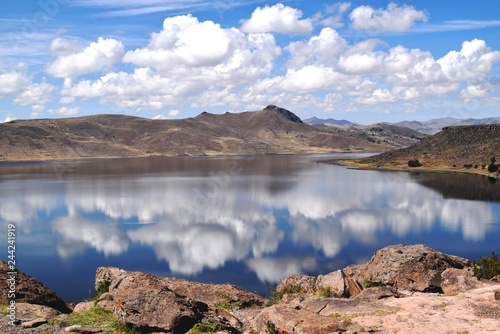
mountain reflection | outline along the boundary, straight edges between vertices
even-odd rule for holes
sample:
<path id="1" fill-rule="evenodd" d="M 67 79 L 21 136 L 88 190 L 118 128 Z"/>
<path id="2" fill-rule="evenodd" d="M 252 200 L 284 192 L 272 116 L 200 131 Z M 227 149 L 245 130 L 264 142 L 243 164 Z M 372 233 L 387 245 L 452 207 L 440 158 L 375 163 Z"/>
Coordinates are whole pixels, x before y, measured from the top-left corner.
<path id="1" fill-rule="evenodd" d="M 63 258 L 70 258 L 91 249 L 108 257 L 126 255 L 132 244 L 152 249 L 158 260 L 165 261 L 173 273 L 196 275 L 207 269 L 221 268 L 231 261 L 243 262 L 261 281 L 276 282 L 288 274 L 298 274 L 314 271 L 318 264 L 318 257 L 281 250 L 287 245 L 312 249 L 333 261 L 348 243 L 376 244 L 382 233 L 397 238 L 429 232 L 438 227 L 453 233 L 460 233 L 465 241 L 482 241 L 495 219 L 490 203 L 446 198 L 441 193 L 443 186 L 436 186 L 440 175 L 427 176 L 423 179 L 408 173 L 394 173 L 350 170 L 343 167 L 313 163 L 314 158 L 294 157 L 261 157 L 257 158 L 201 159 L 179 159 L 174 166 L 162 160 L 153 160 L 153 166 L 147 166 L 147 162 L 135 160 L 127 167 L 121 162 L 99 162 L 85 172 L 84 164 L 79 164 L 64 175 L 63 182 L 48 182 L 28 187 L 18 186 L 11 196 L 1 195 L 0 217 L 3 221 L 20 223 L 28 233 L 35 216 L 44 212 L 50 219 L 51 228 L 56 237 L 54 243 L 58 255 Z M 5 179 L 0 183 L 3 187 L 24 181 Z M 131 173 L 138 170 L 148 173 Z"/>

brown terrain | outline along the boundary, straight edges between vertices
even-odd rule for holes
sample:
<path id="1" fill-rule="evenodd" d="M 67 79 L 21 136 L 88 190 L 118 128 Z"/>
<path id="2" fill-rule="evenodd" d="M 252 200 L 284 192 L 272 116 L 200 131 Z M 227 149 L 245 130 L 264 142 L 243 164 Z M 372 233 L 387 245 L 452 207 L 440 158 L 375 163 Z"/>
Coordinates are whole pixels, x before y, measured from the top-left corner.
<path id="1" fill-rule="evenodd" d="M 118 333 L 109 327 L 110 321 L 129 325 L 128 333 L 280 333 L 284 334 L 377 333 L 500 333 L 500 275 L 490 280 L 478 279 L 469 260 L 439 252 L 424 245 L 393 245 L 377 251 L 368 263 L 349 266 L 331 273 L 314 277 L 302 275 L 289 276 L 279 284 L 272 298 L 267 300 L 241 288 L 227 284 L 218 285 L 198 283 L 180 279 L 163 277 L 111 267 L 97 268 L 94 286 L 103 293 L 93 301 L 72 305 L 73 311 L 53 307 L 54 293 L 19 270 L 17 284 L 18 290 L 25 292 L 16 296 L 16 314 L 12 314 L 6 305 L 10 302 L 6 295 L 1 296 L 3 312 L 0 316 L 0 332 L 18 334 L 41 333 Z M 0 260 L 2 290 L 7 290 L 7 265 Z M 99 318 L 90 318 L 97 313 L 106 316 Z M 33 297 L 42 290 L 38 298 Z M 377 286 L 368 287 L 367 283 Z"/>
<path id="2" fill-rule="evenodd" d="M 386 126 L 380 131 L 381 125 L 371 128 L 340 132 L 322 127 L 315 127 L 305 124 L 293 112 L 271 105 L 259 111 L 236 113 L 212 114 L 204 112 L 196 117 L 176 120 L 154 120 L 122 115 L 98 115 L 60 119 L 18 120 L 0 124 L 0 161 L 24 161 L 73 160 L 95 158 L 158 156 L 272 154 L 346 152 L 382 152 L 414 143 L 426 136 L 412 130 Z"/>
<path id="3" fill-rule="evenodd" d="M 499 176 L 486 171 L 492 157 L 500 158 L 500 124 L 490 124 L 488 125 L 473 125 L 450 127 L 446 127 L 440 132 L 408 147 L 353 161 L 343 161 L 342 163 L 350 164 L 362 168 L 374 168 L 396 170 L 408 170 L 419 171 L 430 170 L 477 173 L 492 176 Z M 422 163 L 422 167 L 409 167 L 408 162 L 415 159 Z"/>

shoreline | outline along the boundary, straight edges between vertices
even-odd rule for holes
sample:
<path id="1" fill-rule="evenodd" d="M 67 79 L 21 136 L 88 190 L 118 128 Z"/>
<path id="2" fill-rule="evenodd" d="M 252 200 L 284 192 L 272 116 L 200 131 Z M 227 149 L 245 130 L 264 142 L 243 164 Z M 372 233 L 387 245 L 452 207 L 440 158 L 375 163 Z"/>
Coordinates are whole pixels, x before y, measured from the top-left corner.
<path id="1" fill-rule="evenodd" d="M 498 173 L 494 174 L 488 172 L 476 171 L 469 169 L 465 169 L 460 167 L 456 167 L 456 169 L 443 168 L 409 167 L 395 167 L 373 166 L 366 165 L 358 163 L 354 160 L 332 159 L 334 160 L 323 161 L 324 163 L 348 167 L 349 169 L 381 171 L 396 172 L 423 173 L 435 173 L 453 175 L 479 175 L 484 176 L 495 179 L 499 179 L 500 177 Z"/>

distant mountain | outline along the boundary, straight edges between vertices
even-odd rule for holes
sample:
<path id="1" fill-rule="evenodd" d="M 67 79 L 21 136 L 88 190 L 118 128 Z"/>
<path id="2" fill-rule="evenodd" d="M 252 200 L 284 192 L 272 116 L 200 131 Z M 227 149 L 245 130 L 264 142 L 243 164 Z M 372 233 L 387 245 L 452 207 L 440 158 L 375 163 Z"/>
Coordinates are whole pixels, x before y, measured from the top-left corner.
<path id="1" fill-rule="evenodd" d="M 346 120 L 336 120 L 331 118 L 325 119 L 320 119 L 316 117 L 312 117 L 307 119 L 306 120 L 305 118 L 304 123 L 311 125 L 319 125 L 323 124 L 328 126 L 332 126 L 344 128 L 348 128 L 352 126 L 360 125 L 361 124 L 351 122 Z"/>
<path id="2" fill-rule="evenodd" d="M 432 119 L 431 120 L 422 122 L 414 121 L 404 121 L 395 123 L 385 122 L 379 124 L 397 125 L 395 126 L 405 127 L 428 135 L 432 135 L 442 130 L 442 128 L 450 126 L 475 125 L 488 124 L 496 124 L 500 123 L 500 117 L 495 117 L 479 119 L 475 119 L 471 118 L 467 119 L 461 119 L 449 117 L 444 118 Z M 360 126 L 360 124 L 355 123 L 345 120 L 336 120 L 331 118 L 327 119 L 320 119 L 316 117 L 312 117 L 304 120 L 304 123 L 312 125 L 317 125 L 324 124 L 330 126 L 345 128 L 349 128 L 353 126 Z"/>
<path id="3" fill-rule="evenodd" d="M 216 114 L 204 112 L 193 118 L 173 120 L 155 120 L 123 115 L 98 115 L 59 119 L 18 120 L 0 124 L 0 161 L 20 161 L 51 160 L 151 156 L 262 154 L 297 153 L 358 152 L 379 152 L 406 145 L 419 141 L 418 135 L 411 134 L 406 144 L 401 145 L 402 138 L 394 138 L 394 133 L 387 136 L 376 135 L 370 130 L 343 131 L 335 132 L 333 127 L 324 125 L 320 128 L 303 123 L 299 117 L 285 109 L 270 105 L 262 110 L 251 112 Z"/>
<path id="4" fill-rule="evenodd" d="M 383 153 L 372 157 L 358 160 L 356 164 L 363 167 L 378 167 L 394 169 L 408 169 L 415 170 L 426 169 L 460 171 L 469 170 L 477 172 L 483 171 L 483 166 L 490 164 L 490 159 L 494 156 L 500 161 L 500 124 L 490 124 L 488 125 L 471 125 L 446 127 L 438 133 L 408 147 Z M 408 161 L 417 159 L 422 165 L 421 167 L 408 168 Z"/>
<path id="5" fill-rule="evenodd" d="M 446 118 L 442 118 L 429 120 L 424 122 L 410 121 L 405 121 L 392 124 L 405 127 L 424 133 L 431 135 L 436 133 L 440 131 L 445 127 L 453 126 L 472 125 L 491 124 L 495 124 L 500 123 L 500 117 L 496 117 L 479 119 L 475 119 L 471 118 L 467 119 L 461 119 L 448 117 Z"/>

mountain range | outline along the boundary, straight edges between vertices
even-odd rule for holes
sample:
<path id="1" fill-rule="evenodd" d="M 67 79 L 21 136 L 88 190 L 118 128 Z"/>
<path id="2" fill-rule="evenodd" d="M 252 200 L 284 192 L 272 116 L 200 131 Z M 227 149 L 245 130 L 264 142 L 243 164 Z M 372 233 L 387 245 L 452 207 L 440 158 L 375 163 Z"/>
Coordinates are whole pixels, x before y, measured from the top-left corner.
<path id="1" fill-rule="evenodd" d="M 155 156 L 218 155 L 271 154 L 350 152 L 379 152 L 407 146 L 417 142 L 426 136 L 413 130 L 385 124 L 356 128 L 354 131 L 320 125 L 312 126 L 305 123 L 290 111 L 270 104 L 262 110 L 250 112 L 215 114 L 204 112 L 193 118 L 170 120 L 156 120 L 124 115 L 96 115 L 72 118 L 52 119 L 17 120 L 0 124 L 0 161 L 20 161 L 69 160 L 95 158 Z"/>
<path id="2" fill-rule="evenodd" d="M 428 135 L 433 135 L 440 131 L 445 127 L 454 126 L 472 125 L 491 124 L 495 124 L 500 123 L 500 117 L 496 117 L 477 119 L 472 118 L 464 119 L 445 117 L 447 118 L 430 119 L 432 120 L 422 122 L 414 121 L 405 121 L 394 123 L 385 122 L 382 124 L 394 125 L 402 127 L 406 127 Z M 304 120 L 305 123 L 312 125 L 317 125 L 322 124 L 335 127 L 347 128 L 359 126 L 359 124 L 344 120 L 336 120 L 331 118 L 327 119 L 321 119 L 314 117 Z"/>

